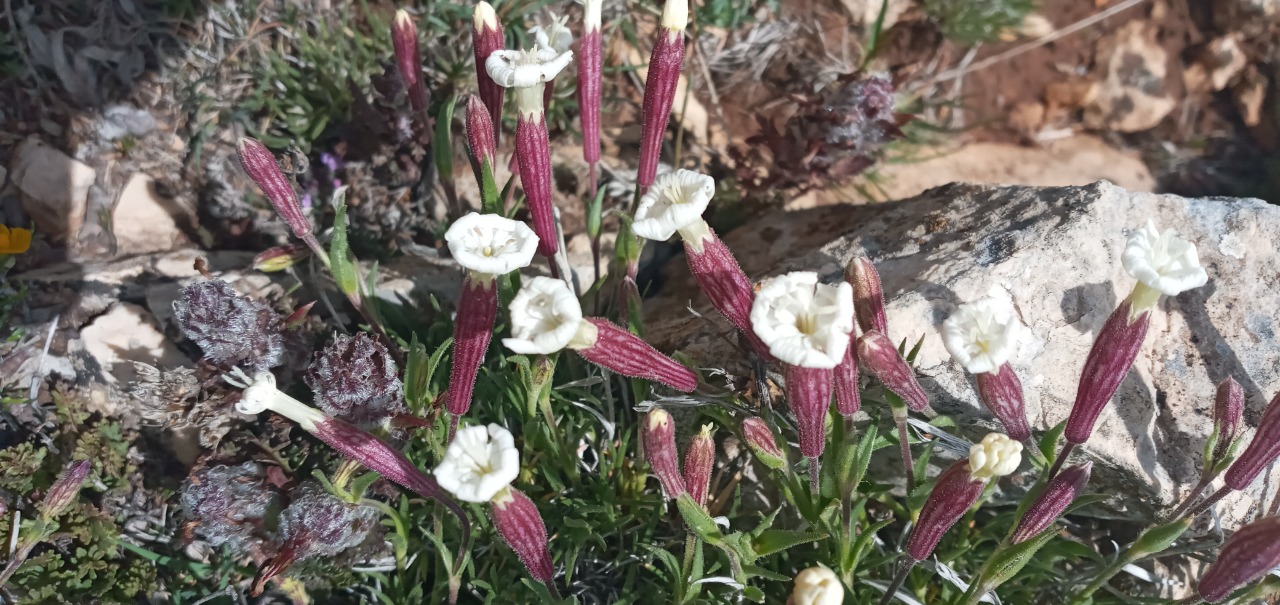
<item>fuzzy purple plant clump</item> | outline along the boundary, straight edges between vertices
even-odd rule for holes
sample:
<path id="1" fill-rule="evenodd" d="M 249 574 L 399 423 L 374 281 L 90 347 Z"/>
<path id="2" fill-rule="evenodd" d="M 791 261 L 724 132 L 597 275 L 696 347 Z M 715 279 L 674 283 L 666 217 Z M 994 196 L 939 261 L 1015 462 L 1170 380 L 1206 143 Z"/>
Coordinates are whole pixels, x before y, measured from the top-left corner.
<path id="1" fill-rule="evenodd" d="M 365 428 L 376 425 L 403 409 L 403 390 L 394 361 L 383 344 L 363 333 L 352 335 L 339 335 L 322 351 L 316 354 L 305 376 L 305 382 L 313 391 L 315 405 L 329 415 Z"/>
<path id="2" fill-rule="evenodd" d="M 255 462 L 246 462 L 237 466 L 213 466 L 194 471 L 182 488 L 180 500 L 194 532 L 215 548 L 226 546 L 233 553 L 245 553 L 263 532 L 264 519 L 278 507 L 278 495 L 267 486 L 264 468 Z"/>
<path id="3" fill-rule="evenodd" d="M 199 346 L 209 362 L 221 366 L 243 365 L 246 370 L 260 371 L 280 365 L 285 351 L 283 320 L 266 302 L 239 294 L 230 284 L 220 280 L 205 280 L 184 287 L 174 305 L 175 318 L 183 334 Z"/>
<path id="4" fill-rule="evenodd" d="M 377 527 L 379 514 L 374 507 L 348 503 L 331 495 L 314 483 L 306 483 L 297 490 L 292 501 L 280 514 L 277 533 L 280 541 L 278 554 L 259 569 L 250 592 L 254 595 L 261 594 L 266 582 L 282 573 L 294 564 L 317 558 L 331 558 L 363 544 Z"/>

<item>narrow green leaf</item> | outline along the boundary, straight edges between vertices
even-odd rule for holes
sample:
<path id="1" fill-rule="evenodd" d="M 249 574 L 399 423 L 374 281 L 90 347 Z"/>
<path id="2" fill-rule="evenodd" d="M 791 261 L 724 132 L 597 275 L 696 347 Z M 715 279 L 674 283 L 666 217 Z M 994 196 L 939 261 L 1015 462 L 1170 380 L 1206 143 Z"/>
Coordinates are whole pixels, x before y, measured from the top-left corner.
<path id="1" fill-rule="evenodd" d="M 677 500 L 677 506 L 682 517 L 691 530 L 709 544 L 720 546 L 724 545 L 724 537 L 709 514 L 687 494 L 683 494 Z"/>
<path id="2" fill-rule="evenodd" d="M 1048 465 L 1052 465 L 1056 459 L 1057 445 L 1066 426 L 1066 421 L 1064 420 L 1053 427 L 1042 436 L 1038 443 L 1038 448 L 1046 460 Z"/>
<path id="3" fill-rule="evenodd" d="M 493 168 L 488 161 L 480 161 L 481 168 L 480 181 L 480 189 L 482 204 L 482 212 L 488 214 L 496 214 L 500 213 L 500 207 L 501 199 L 499 190 L 497 188 Z"/>
<path id="4" fill-rule="evenodd" d="M 342 292 L 349 297 L 357 296 L 359 281 L 355 265 L 350 255 L 347 234 L 347 225 L 345 200 L 347 187 L 343 186 L 336 191 L 333 197 L 336 210 L 330 248 L 331 271 L 336 282 Z"/>
<path id="5" fill-rule="evenodd" d="M 765 556 L 788 549 L 797 545 L 821 540 L 827 537 L 826 533 L 789 530 L 775 530 L 771 529 L 762 533 L 751 541 L 752 548 L 758 556 Z"/>
<path id="6" fill-rule="evenodd" d="M 451 94 L 442 105 L 436 119 L 436 126 L 432 146 L 433 158 L 439 178 L 442 182 L 452 183 L 453 177 L 452 128 L 453 113 L 456 100 L 456 96 Z"/>
<path id="7" fill-rule="evenodd" d="M 758 577 L 773 581 L 784 582 L 790 582 L 794 579 L 789 576 L 777 573 L 762 567 L 753 565 L 744 565 L 744 572 L 751 577 Z"/>
<path id="8" fill-rule="evenodd" d="M 409 409 L 415 412 L 421 412 L 425 407 L 430 380 L 429 359 L 424 345 L 419 341 L 414 333 L 409 347 L 406 361 L 404 385 L 404 391 Z"/>
<path id="9" fill-rule="evenodd" d="M 587 234 L 593 239 L 599 237 L 602 223 L 602 213 L 603 201 L 605 194 L 605 188 L 601 187 L 598 191 L 594 199 L 590 203 L 587 210 L 586 223 Z"/>

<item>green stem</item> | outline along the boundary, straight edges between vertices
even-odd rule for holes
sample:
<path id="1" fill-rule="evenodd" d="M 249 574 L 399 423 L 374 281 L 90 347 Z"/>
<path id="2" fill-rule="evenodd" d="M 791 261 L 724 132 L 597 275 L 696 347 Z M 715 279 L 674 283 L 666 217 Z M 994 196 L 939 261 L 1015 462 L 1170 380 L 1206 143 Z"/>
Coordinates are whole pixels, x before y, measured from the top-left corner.
<path id="1" fill-rule="evenodd" d="M 1130 550 L 1126 549 L 1119 557 L 1116 561 L 1106 567 L 1082 590 L 1078 593 L 1069 601 L 1069 605 L 1079 605 L 1089 600 L 1092 595 L 1112 578 L 1116 575 L 1127 565 L 1133 562 L 1135 558 Z"/>

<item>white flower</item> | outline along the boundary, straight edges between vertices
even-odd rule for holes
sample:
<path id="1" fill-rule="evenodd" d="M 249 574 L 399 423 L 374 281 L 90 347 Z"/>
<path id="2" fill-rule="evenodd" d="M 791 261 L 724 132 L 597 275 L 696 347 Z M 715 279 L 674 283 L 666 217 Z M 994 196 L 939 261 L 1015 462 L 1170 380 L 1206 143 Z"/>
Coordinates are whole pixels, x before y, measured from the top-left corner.
<path id="1" fill-rule="evenodd" d="M 981 442 L 972 446 L 969 455 L 970 475 L 976 479 L 985 481 L 995 477 L 999 477 L 1008 475 L 1015 471 L 1020 463 L 1023 445 L 1004 434 L 992 432 L 986 435 Z"/>
<path id="2" fill-rule="evenodd" d="M 1012 306 L 1003 301 L 991 297 L 960 305 L 942 324 L 943 343 L 954 359 L 973 374 L 995 372 L 1007 362 L 1013 354 L 1020 325 L 1015 316 Z"/>
<path id="3" fill-rule="evenodd" d="M 711 177 L 689 170 L 679 169 L 657 178 L 654 183 L 642 197 L 636 210 L 633 230 L 638 236 L 655 241 L 665 241 L 678 231 L 703 222 L 702 216 L 715 192 L 715 182 Z"/>
<path id="4" fill-rule="evenodd" d="M 444 235 L 454 259 L 465 268 L 472 271 L 494 275 L 500 275 L 529 266 L 536 251 L 538 238 L 526 224 L 493 214 L 481 214 L 473 212 L 455 221 Z"/>
<path id="5" fill-rule="evenodd" d="M 816 566 L 805 569 L 796 575 L 794 581 L 794 587 L 788 605 L 842 605 L 844 598 L 844 588 L 836 574 L 828 568 Z"/>
<path id="6" fill-rule="evenodd" d="M 504 345 L 512 351 L 521 354 L 550 354 L 583 340 L 595 342 L 595 330 L 593 325 L 584 321 L 579 302 L 563 281 L 546 277 L 534 277 L 517 293 L 510 305 L 512 337 L 503 340 Z"/>
<path id="7" fill-rule="evenodd" d="M 854 321 L 852 287 L 843 281 L 836 286 L 820 284 L 816 272 L 793 272 L 767 280 L 757 294 L 750 315 L 753 331 L 769 348 L 770 353 L 785 363 L 806 368 L 827 369 L 834 368 L 842 359 L 849 343 Z"/>
<path id="8" fill-rule="evenodd" d="M 1122 263 L 1127 272 L 1141 283 L 1166 295 L 1174 296 L 1186 290 L 1204 285 L 1208 280 L 1207 274 L 1200 264 L 1195 245 L 1178 237 L 1174 231 L 1168 230 L 1161 233 L 1156 227 L 1153 221 L 1149 219 L 1146 225 L 1130 236 L 1122 256 Z"/>
<path id="9" fill-rule="evenodd" d="M 558 53 L 565 53 L 570 51 L 573 43 L 573 35 L 571 31 L 566 25 L 567 17 L 557 17 L 552 12 L 550 25 L 544 26 L 534 26 L 527 31 L 534 35 L 538 48 L 549 48 Z"/>
<path id="10" fill-rule="evenodd" d="M 471 426 L 459 429 L 446 451 L 443 461 L 434 469 L 433 473 L 440 486 L 463 501 L 480 503 L 487 502 L 507 486 L 518 476 L 520 468 L 519 453 L 515 448 L 512 433 L 495 423 L 487 426 Z"/>
<path id="11" fill-rule="evenodd" d="M 582 0 L 584 6 L 583 15 L 584 31 L 588 32 L 599 31 L 601 26 L 601 16 L 603 0 Z"/>
<path id="12" fill-rule="evenodd" d="M 549 81 L 568 65 L 572 58 L 571 50 L 560 53 L 550 48 L 542 47 L 537 49 L 521 50 L 497 50 L 490 54 L 485 63 L 486 71 L 493 80 L 500 85 L 509 88 L 525 88 L 535 86 Z"/>

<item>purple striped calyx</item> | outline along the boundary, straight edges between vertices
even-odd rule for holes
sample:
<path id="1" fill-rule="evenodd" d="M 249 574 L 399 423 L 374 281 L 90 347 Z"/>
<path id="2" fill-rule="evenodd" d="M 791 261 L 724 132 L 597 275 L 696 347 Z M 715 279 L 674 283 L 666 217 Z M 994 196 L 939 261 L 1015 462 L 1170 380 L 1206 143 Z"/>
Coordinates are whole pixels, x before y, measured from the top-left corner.
<path id="1" fill-rule="evenodd" d="M 645 454 L 653 473 L 659 480 L 667 500 L 673 500 L 688 492 L 679 468 L 678 452 L 676 448 L 674 422 L 669 413 L 660 408 L 655 408 L 646 415 L 642 429 L 642 436 Z"/>
<path id="2" fill-rule="evenodd" d="M 91 463 L 87 460 L 79 460 L 68 465 L 50 487 L 45 496 L 38 506 L 39 516 L 46 521 L 54 519 L 70 506 L 78 497 L 81 488 L 86 480 L 91 469 Z"/>
<path id="3" fill-rule="evenodd" d="M 936 483 L 919 515 L 916 525 L 912 530 L 906 548 L 907 555 L 915 562 L 926 560 L 936 547 L 942 536 L 952 527 L 979 498 L 987 482 L 975 478 L 971 475 L 968 460 L 960 460 L 949 467 L 939 476 Z"/>
<path id="4" fill-rule="evenodd" d="M 775 436 L 762 418 L 753 416 L 743 420 L 741 427 L 745 441 L 758 460 L 767 467 L 776 470 L 783 468 L 786 464 L 785 456 L 777 443 Z"/>
<path id="5" fill-rule="evenodd" d="M 490 120 L 494 128 L 495 141 L 499 138 L 505 89 L 491 78 L 487 70 L 487 59 L 496 51 L 503 50 L 505 45 L 504 34 L 493 7 L 485 0 L 477 3 L 473 13 L 473 51 L 477 75 L 477 85 L 480 97 L 490 114 Z"/>
<path id="6" fill-rule="evenodd" d="M 715 444 L 713 438 L 715 428 L 714 424 L 704 424 L 701 429 L 691 440 L 685 454 L 683 469 L 683 477 L 686 488 L 691 496 L 698 505 L 706 509 L 709 493 L 711 474 L 714 463 L 715 451 Z"/>
<path id="7" fill-rule="evenodd" d="M 1069 416 L 1064 434 L 1070 443 L 1080 444 L 1088 440 L 1102 411 L 1111 400 L 1141 348 L 1149 325 L 1150 311 L 1146 310 L 1134 315 L 1131 301 L 1125 300 L 1112 314 L 1101 329 L 1088 354 L 1082 372 L 1074 404 Z"/>
<path id="8" fill-rule="evenodd" d="M 1221 547 L 1217 560 L 1211 565 L 1198 584 L 1197 591 L 1201 598 L 1210 603 L 1222 601 L 1238 588 L 1255 580 L 1280 565 L 1280 517 L 1270 516 L 1241 527 Z"/>
<path id="9" fill-rule="evenodd" d="M 1024 513 L 1009 540 L 1011 544 L 1019 544 L 1039 534 L 1050 526 L 1071 504 L 1083 491 L 1088 482 L 1091 471 L 1092 461 L 1067 467 L 1048 482 L 1043 490 Z"/>
<path id="10" fill-rule="evenodd" d="M 272 205 L 291 230 L 295 236 L 306 241 L 312 232 L 312 226 L 303 213 L 299 199 L 293 185 L 286 179 L 274 155 L 258 140 L 245 136 L 239 141 L 238 148 L 239 161 L 246 174 L 260 187 Z"/>
<path id="11" fill-rule="evenodd" d="M 1240 444 L 1240 432 L 1244 400 L 1242 388 L 1233 378 L 1229 377 L 1217 386 L 1213 411 L 1214 428 L 1206 445 L 1204 455 L 1206 469 L 1220 472 L 1234 459 Z"/>
<path id="12" fill-rule="evenodd" d="M 928 406 L 928 397 L 916 378 L 914 371 L 887 337 L 878 331 L 874 330 L 864 333 L 857 341 L 857 357 L 887 389 L 901 398 L 912 411 L 924 411 Z"/>
<path id="13" fill-rule="evenodd" d="M 402 9 L 396 12 L 392 26 L 392 40 L 397 66 L 402 80 L 406 88 L 412 110 L 420 115 L 426 112 L 429 104 L 429 95 L 421 76 L 421 57 L 419 48 L 417 27 L 411 16 Z"/>
<path id="14" fill-rule="evenodd" d="M 1224 476 L 1225 487 L 1235 490 L 1242 490 L 1248 487 L 1257 477 L 1280 457 L 1280 393 L 1277 393 L 1267 406 L 1257 429 L 1248 445 L 1229 467 Z"/>
<path id="15" fill-rule="evenodd" d="M 506 487 L 491 499 L 490 508 L 491 516 L 498 533 L 519 558 L 534 579 L 548 585 L 553 581 L 554 570 L 548 547 L 548 538 L 544 522 L 536 506 L 523 492 L 511 487 Z"/>
<path id="16" fill-rule="evenodd" d="M 844 274 L 845 281 L 853 286 L 857 324 L 863 333 L 874 330 L 887 335 L 887 317 L 883 290 L 878 272 L 872 262 L 867 257 L 858 257 L 851 260 L 846 267 Z"/>
<path id="17" fill-rule="evenodd" d="M 688 0 L 667 0 L 665 4 L 648 66 L 642 106 L 642 126 L 640 158 L 637 175 L 637 182 L 641 190 L 648 189 L 655 181 L 662 140 L 671 114 L 684 57 L 684 33 L 688 20 Z"/>

